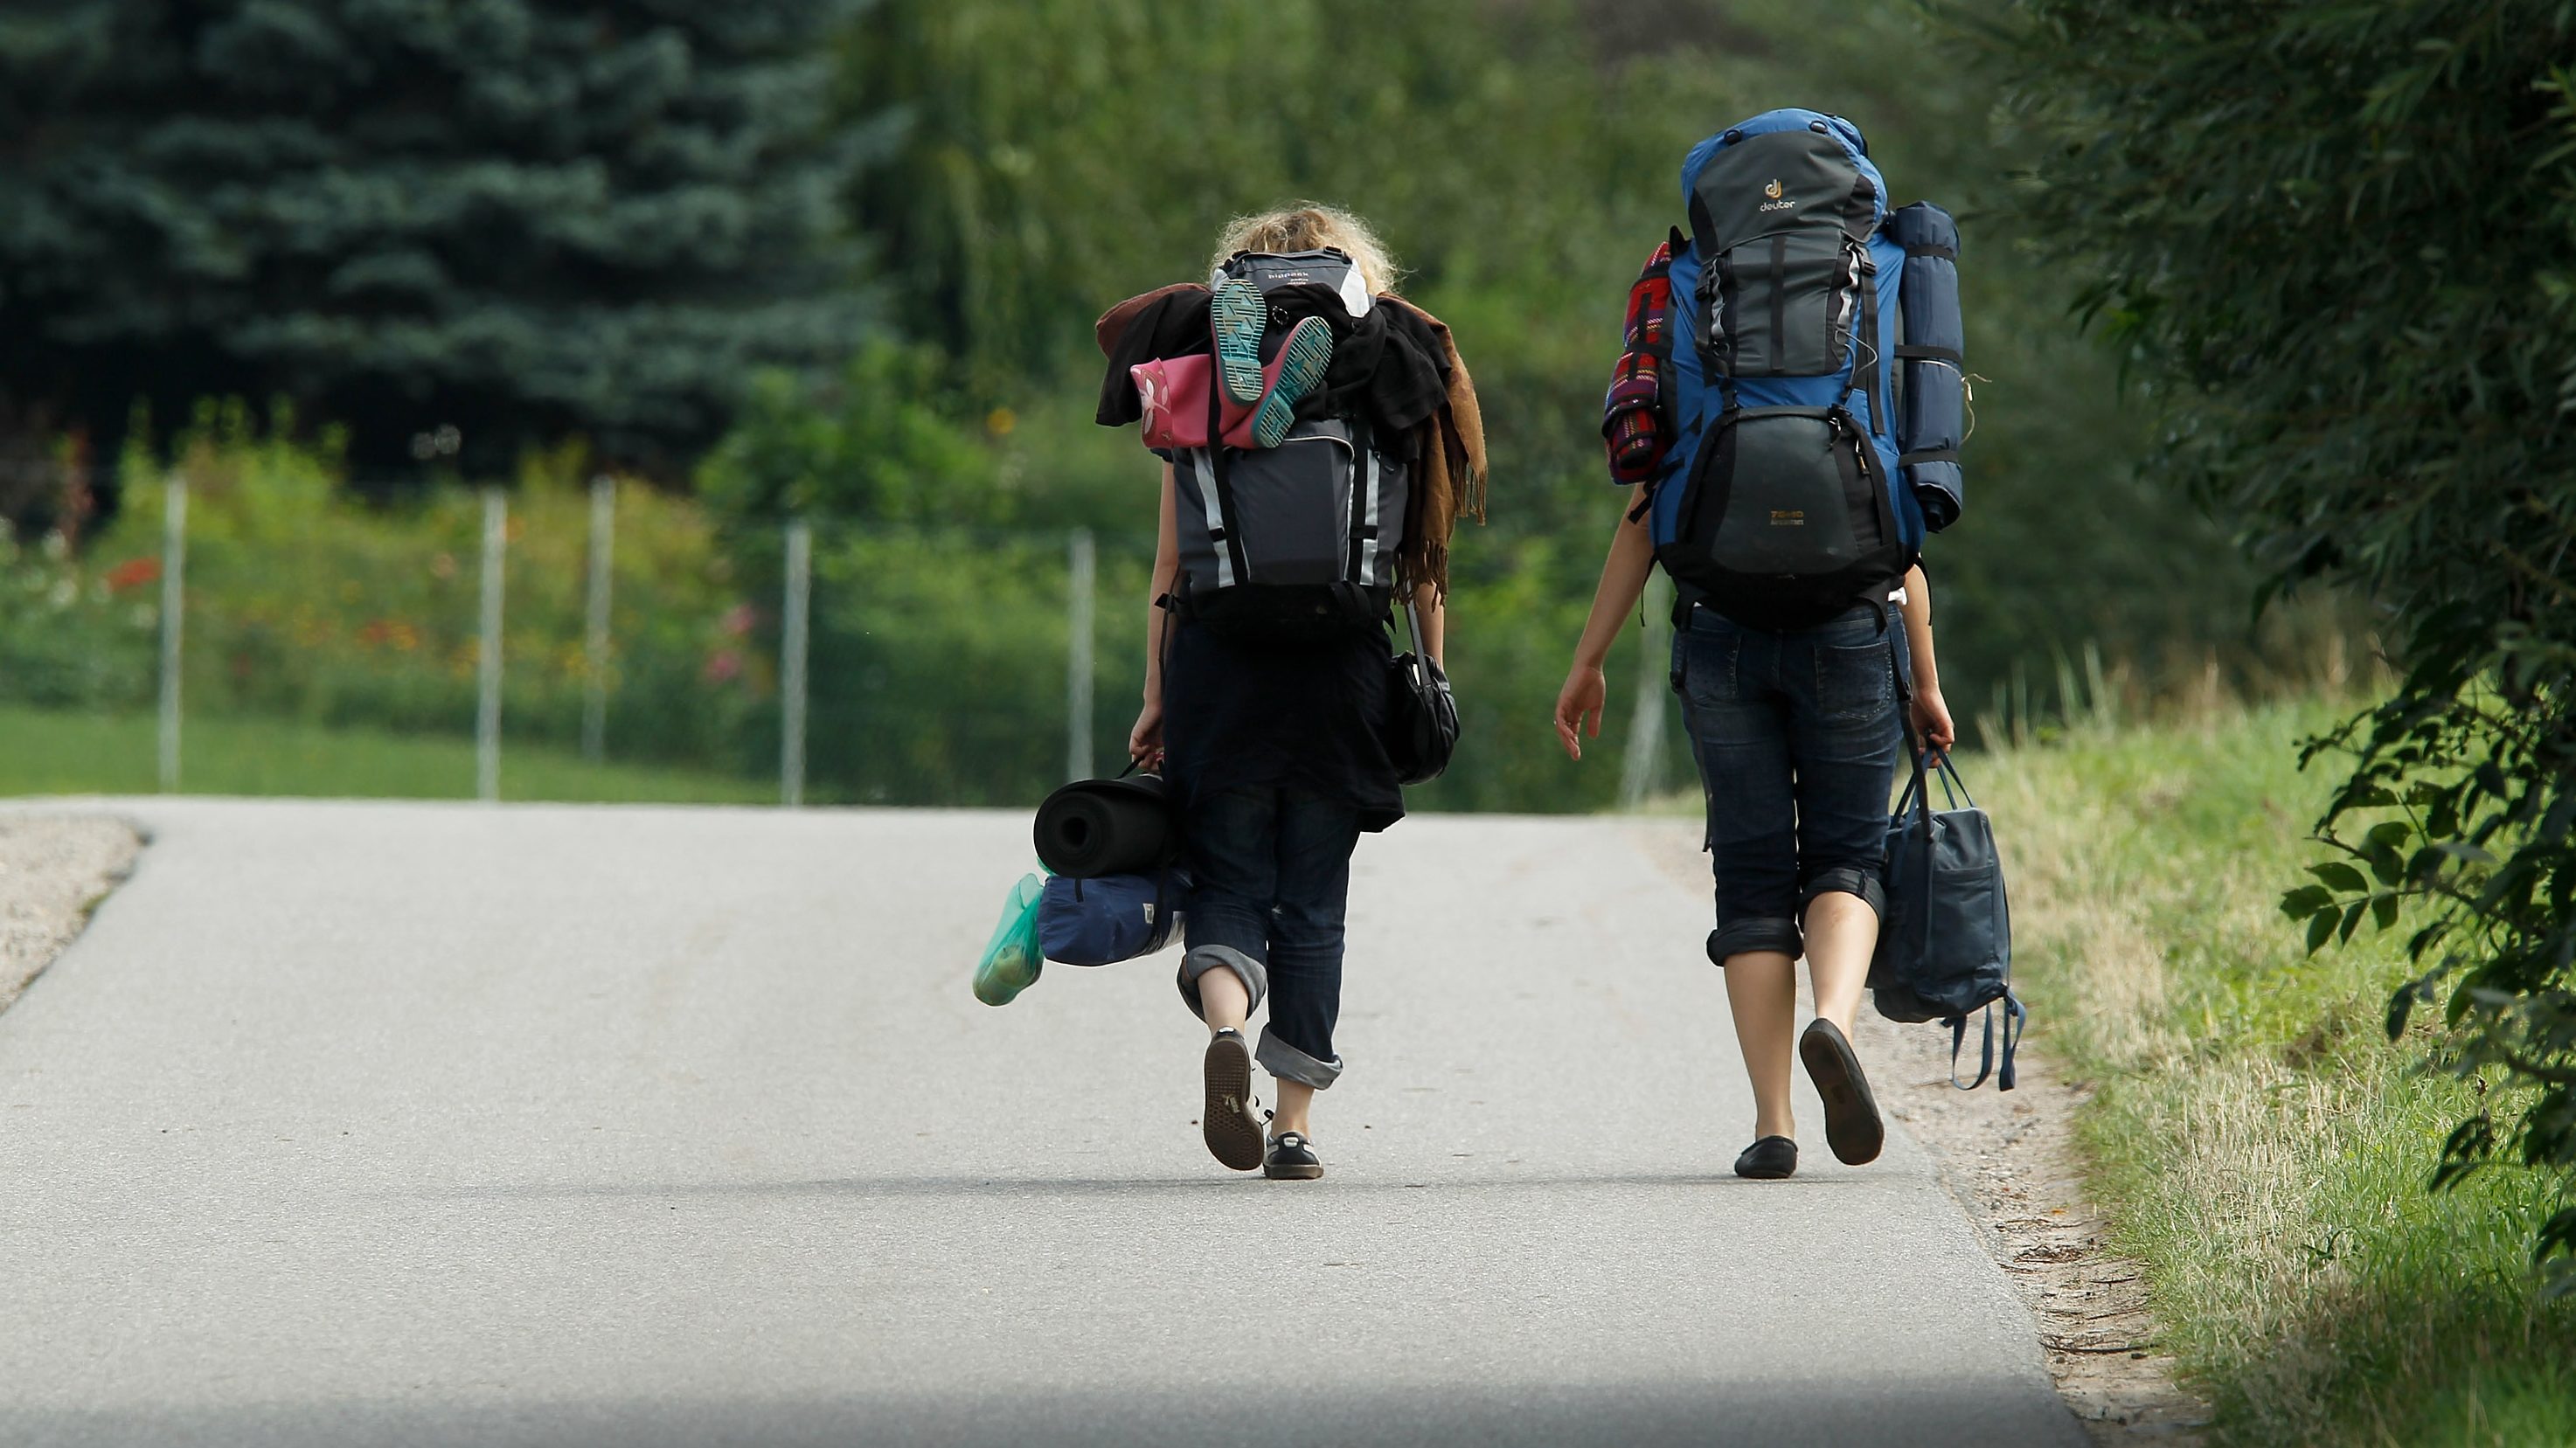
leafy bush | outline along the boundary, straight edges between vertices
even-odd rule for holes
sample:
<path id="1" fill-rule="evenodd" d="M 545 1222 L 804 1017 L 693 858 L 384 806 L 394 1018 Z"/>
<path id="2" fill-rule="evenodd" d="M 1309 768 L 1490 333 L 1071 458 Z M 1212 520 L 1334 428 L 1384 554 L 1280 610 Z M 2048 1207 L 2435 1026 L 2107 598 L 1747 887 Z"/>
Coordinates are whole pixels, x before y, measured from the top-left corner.
<path id="1" fill-rule="evenodd" d="M 159 561 L 151 554 L 102 563 L 98 557 L 76 557 L 61 532 L 49 532 L 34 540 L 20 540 L 0 521 L 0 701 L 60 709 L 115 709 L 135 707 L 151 699 L 158 624 Z"/>
<path id="2" fill-rule="evenodd" d="M 2306 0 L 2214 6 L 2175 0 L 2023 0 L 1990 36 L 2016 81 L 2019 116 L 2049 147 L 2027 202 L 2060 253 L 2095 278 L 2085 300 L 2156 380 L 2168 418 L 2164 468 L 2244 533 L 2277 585 L 2349 584 L 2382 606 L 2401 683 L 2391 700 L 2310 747 L 2358 756 L 2319 831 L 2343 855 L 2283 902 L 2317 945 L 2420 908 L 2409 948 L 2420 974 L 2391 1001 L 2392 1037 L 2419 1004 L 2441 1002 L 2448 1031 L 2436 1062 L 2467 1077 L 2498 1073 L 2518 1087 L 2462 1123 L 2434 1180 L 2449 1185 L 2502 1153 L 2576 1178 L 2576 467 L 2576 266 L 2576 95 L 2563 61 L 2576 47 L 2576 11 L 2550 0 L 2410 0 L 2372 5 Z M 2538 1252 L 2576 1255 L 2576 1205 L 2538 1232 Z"/>
<path id="3" fill-rule="evenodd" d="M 471 734 L 475 717 L 481 514 L 478 495 L 460 487 L 424 489 L 375 505 L 349 490 L 336 434 L 301 443 L 284 409 L 263 429 L 236 403 L 206 406 L 174 443 L 170 476 L 185 478 L 189 493 L 183 698 L 190 714 L 278 718 L 434 734 Z M 750 621 L 705 514 L 690 502 L 631 485 L 620 490 L 612 617 L 610 749 L 623 757 L 701 763 L 739 757 L 738 737 L 760 706 L 753 687 L 714 663 L 742 643 Z M 53 612 L 0 630 L 0 698 L 59 707 L 128 708 L 154 697 L 161 539 L 161 490 L 129 481 L 122 511 L 77 557 L 55 545 L 0 563 L 0 598 L 42 599 Z M 589 668 L 581 650 L 589 510 L 577 453 L 532 461 L 512 494 L 505 585 L 505 731 L 514 738 L 577 744 Z M 138 445 L 127 478 L 157 477 Z M 47 670 L 47 658 L 79 662 Z"/>

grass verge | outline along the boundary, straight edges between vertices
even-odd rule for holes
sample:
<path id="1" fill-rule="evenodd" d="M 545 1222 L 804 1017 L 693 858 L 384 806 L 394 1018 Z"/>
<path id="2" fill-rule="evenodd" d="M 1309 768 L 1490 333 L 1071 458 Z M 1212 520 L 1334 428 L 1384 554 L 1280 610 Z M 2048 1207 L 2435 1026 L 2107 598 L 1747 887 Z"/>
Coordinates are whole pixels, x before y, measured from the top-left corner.
<path id="1" fill-rule="evenodd" d="M 181 781 L 187 792 L 205 794 L 348 797 L 467 798 L 475 794 L 475 751 L 470 741 L 323 728 L 280 721 L 210 719 L 188 721 L 182 733 Z M 72 714 L 0 707 L 0 794 L 149 794 L 157 789 L 156 723 L 148 716 Z M 502 796 L 509 800 L 593 802 L 775 803 L 776 785 L 702 773 L 590 763 L 558 751 L 506 746 L 502 758 Z"/>
<path id="2" fill-rule="evenodd" d="M 2437 1196 L 2424 1189 L 2448 1130 L 2491 1085 L 2423 1074 L 2427 1035 L 2391 1045 L 2380 1026 L 2409 925 L 2310 957 L 2274 902 L 2317 856 L 2303 841 L 2331 783 L 2330 763 L 2304 775 L 2295 768 L 2298 740 L 2333 719 L 2332 710 L 2309 706 L 2213 712 L 2196 726 L 2093 731 L 1962 761 L 1965 774 L 1993 815 L 2012 870 L 2019 980 L 2035 1012 L 2034 1038 L 2096 1090 L 2079 1125 L 2096 1192 L 2115 1224 L 2118 1248 L 2143 1263 L 2169 1348 L 2218 1409 L 2217 1442 L 2232 1444 L 2576 1445 L 2576 1302 L 2540 1304 L 2526 1254 L 2532 1228 L 2557 1200 L 2554 1183 L 2507 1168 Z"/>

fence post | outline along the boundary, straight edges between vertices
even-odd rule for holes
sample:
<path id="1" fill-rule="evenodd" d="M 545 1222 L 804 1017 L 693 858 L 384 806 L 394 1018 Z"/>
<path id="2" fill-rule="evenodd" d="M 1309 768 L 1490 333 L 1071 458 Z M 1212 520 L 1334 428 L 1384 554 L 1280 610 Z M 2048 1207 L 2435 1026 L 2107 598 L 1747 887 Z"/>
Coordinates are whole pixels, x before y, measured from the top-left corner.
<path id="1" fill-rule="evenodd" d="M 585 647 L 585 691 L 581 746 L 584 759 L 596 763 L 604 759 L 604 746 L 614 534 L 615 481 L 603 473 L 592 480 L 590 487 L 590 536 Z"/>
<path id="2" fill-rule="evenodd" d="M 492 803 L 500 798 L 500 729 L 501 715 L 504 579 L 507 520 L 506 496 L 499 487 L 484 487 L 481 561 L 480 633 L 478 650 L 477 797 Z"/>
<path id="3" fill-rule="evenodd" d="M 176 792 L 180 786 L 181 705 L 181 670 L 184 617 L 184 575 L 188 486 L 184 474 L 174 471 L 165 479 L 159 670 L 158 777 L 161 792 Z"/>
<path id="4" fill-rule="evenodd" d="M 811 578 L 811 532 L 808 520 L 792 520 L 785 531 L 786 579 L 782 613 L 781 662 L 781 803 L 788 808 L 801 807 L 804 783 L 808 671 L 809 613 Z"/>
<path id="5" fill-rule="evenodd" d="M 1096 556 L 1094 535 L 1086 528 L 1075 528 L 1070 536 L 1068 621 L 1069 635 L 1067 686 L 1068 729 L 1067 738 L 1067 779 L 1089 778 L 1094 767 L 1093 729 Z"/>
<path id="6" fill-rule="evenodd" d="M 1671 605 L 1671 587 L 1659 569 L 1650 576 L 1643 595 L 1644 626 L 1641 630 L 1640 661 L 1633 715 L 1624 755 L 1619 801 L 1621 809 L 1637 809 L 1661 787 L 1663 739 L 1667 709 L 1663 696 L 1669 689 L 1670 664 L 1667 656 Z"/>

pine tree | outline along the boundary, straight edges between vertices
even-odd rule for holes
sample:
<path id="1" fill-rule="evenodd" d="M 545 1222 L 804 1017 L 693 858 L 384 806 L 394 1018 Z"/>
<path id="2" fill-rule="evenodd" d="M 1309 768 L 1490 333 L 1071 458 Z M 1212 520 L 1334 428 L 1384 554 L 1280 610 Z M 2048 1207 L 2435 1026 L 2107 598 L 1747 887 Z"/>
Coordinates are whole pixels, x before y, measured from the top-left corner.
<path id="1" fill-rule="evenodd" d="M 751 370 L 847 357 L 865 314 L 838 201 L 872 137 L 867 127 L 831 130 L 832 40 L 862 0 L 122 0 L 37 0 L 0 18 L 0 391 L 18 417 L 112 434 L 139 400 L 174 418 L 202 395 L 294 398 L 303 414 L 345 424 L 361 464 L 392 462 L 441 425 L 461 429 L 469 469 L 504 467 L 520 447 L 582 433 L 611 455 L 670 466 L 715 436 Z"/>

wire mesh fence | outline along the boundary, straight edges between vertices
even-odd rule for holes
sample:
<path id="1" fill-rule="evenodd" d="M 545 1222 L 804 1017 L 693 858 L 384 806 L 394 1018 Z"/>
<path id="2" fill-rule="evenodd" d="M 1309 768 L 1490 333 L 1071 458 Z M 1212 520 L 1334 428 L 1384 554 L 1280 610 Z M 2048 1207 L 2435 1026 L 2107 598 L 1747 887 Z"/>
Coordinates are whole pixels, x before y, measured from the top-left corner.
<path id="1" fill-rule="evenodd" d="M 823 516 L 747 521 L 635 481 L 369 489 L 292 454 L 261 463 L 130 473 L 80 530 L 48 529 L 0 541 L 0 708 L 7 731 L 74 730 L 66 767 L 8 788 L 883 804 L 1023 806 L 1064 780 L 1121 768 L 1144 677 L 1152 534 L 1071 527 L 959 527 Z M 1628 767 L 1589 768 L 1590 797 L 1557 802 L 1505 787 L 1546 750 L 1545 701 L 1563 667 L 1556 619 L 1470 620 L 1475 655 L 1459 681 L 1482 772 L 1441 781 L 1423 802 L 1454 807 L 1560 807 L 1649 797 L 1678 778 L 1659 627 L 1640 638 L 1635 718 L 1623 721 Z"/>

